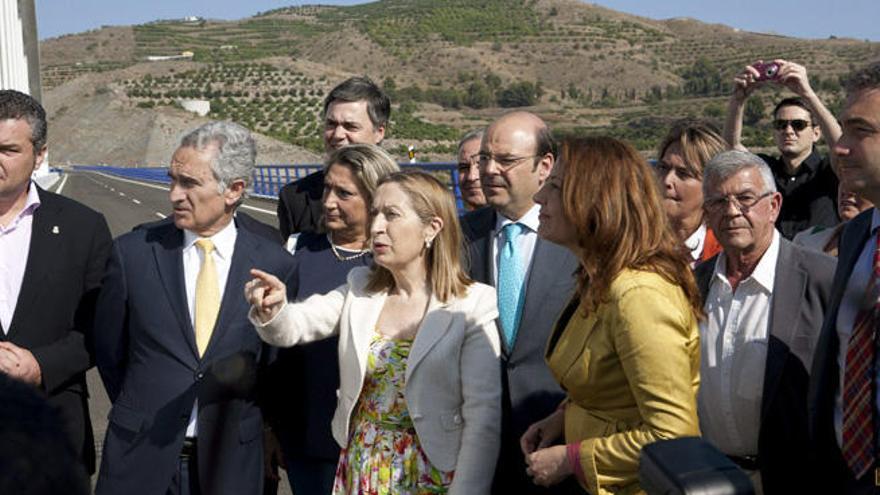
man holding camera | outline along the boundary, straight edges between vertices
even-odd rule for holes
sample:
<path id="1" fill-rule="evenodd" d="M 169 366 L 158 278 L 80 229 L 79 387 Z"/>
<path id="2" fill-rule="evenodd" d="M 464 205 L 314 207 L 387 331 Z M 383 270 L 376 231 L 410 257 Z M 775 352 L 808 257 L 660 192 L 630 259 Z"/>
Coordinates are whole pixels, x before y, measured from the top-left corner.
<path id="1" fill-rule="evenodd" d="M 762 59 L 747 67 L 734 77 L 734 90 L 729 103 L 724 129 L 724 136 L 731 148 L 748 151 L 741 143 L 742 124 L 746 101 L 754 90 L 766 84 L 778 84 L 795 93 L 797 97 L 786 98 L 778 102 L 773 111 L 773 137 L 780 154 L 779 158 L 759 153 L 773 171 L 777 188 L 784 198 L 776 225 L 785 238 L 792 239 L 796 233 L 814 226 L 830 227 L 837 224 L 836 199 L 838 182 L 829 157 L 820 155 L 814 146 L 823 135 L 829 148 L 833 147 L 842 132 L 833 114 L 823 104 L 810 85 L 805 67 L 790 61 L 778 59 L 766 63 Z"/>

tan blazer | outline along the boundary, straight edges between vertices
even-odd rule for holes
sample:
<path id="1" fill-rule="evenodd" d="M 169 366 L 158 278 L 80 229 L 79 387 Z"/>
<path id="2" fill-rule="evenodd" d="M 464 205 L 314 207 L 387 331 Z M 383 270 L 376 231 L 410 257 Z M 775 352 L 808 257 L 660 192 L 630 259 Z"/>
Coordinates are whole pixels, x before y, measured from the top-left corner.
<path id="1" fill-rule="evenodd" d="M 652 272 L 625 270 L 611 283 L 608 300 L 586 318 L 579 306 L 563 329 L 558 325 L 548 344 L 546 355 L 548 366 L 569 395 L 565 411 L 565 440 L 568 444 L 579 441 L 581 466 L 585 479 L 584 488 L 593 495 L 639 492 L 637 476 L 641 447 L 658 440 L 700 434 L 697 414 L 696 395 L 699 383 L 699 336 L 697 322 L 681 289 Z"/>
<path id="2" fill-rule="evenodd" d="M 500 344 L 495 322 L 498 316 L 495 289 L 475 282 L 464 297 L 443 303 L 432 297 L 407 361 L 405 399 L 422 447 L 431 463 L 442 471 L 456 470 L 450 494 L 483 494 L 489 491 L 499 449 L 501 415 Z M 332 423 L 332 433 L 340 446 L 345 447 L 349 436 L 350 419 L 363 385 L 370 342 L 387 293 L 368 293 L 365 289 L 369 268 L 361 267 L 349 271 L 347 284 L 323 295 L 314 295 L 301 302 L 289 303 L 269 324 L 261 325 L 251 317 L 261 338 L 272 345 L 287 347 L 339 334 L 340 387 L 338 404 Z"/>

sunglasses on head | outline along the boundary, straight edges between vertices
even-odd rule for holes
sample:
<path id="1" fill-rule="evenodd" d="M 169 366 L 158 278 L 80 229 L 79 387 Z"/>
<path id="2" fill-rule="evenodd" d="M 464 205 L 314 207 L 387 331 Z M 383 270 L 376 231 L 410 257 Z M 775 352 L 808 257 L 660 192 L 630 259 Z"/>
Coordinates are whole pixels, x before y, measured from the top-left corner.
<path id="1" fill-rule="evenodd" d="M 809 126 L 810 126 L 810 122 L 802 119 L 794 119 L 790 120 L 780 119 L 776 119 L 773 123 L 774 128 L 777 130 L 785 130 L 791 124 L 792 129 L 798 132 L 803 130 Z"/>

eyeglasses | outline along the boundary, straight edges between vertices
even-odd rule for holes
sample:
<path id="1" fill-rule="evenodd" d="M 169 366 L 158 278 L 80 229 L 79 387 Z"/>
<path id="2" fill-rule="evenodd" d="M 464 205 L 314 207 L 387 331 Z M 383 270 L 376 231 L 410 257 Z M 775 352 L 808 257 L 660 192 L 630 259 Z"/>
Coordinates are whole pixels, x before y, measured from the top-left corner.
<path id="1" fill-rule="evenodd" d="M 755 205 L 763 199 L 774 194 L 771 190 L 760 195 L 756 195 L 752 193 L 746 193 L 706 199 L 704 202 L 704 208 L 709 212 L 715 213 L 727 210 L 729 204 L 733 204 L 737 210 L 744 214 L 748 213 Z"/>
<path id="2" fill-rule="evenodd" d="M 528 159 L 535 158 L 542 155 L 534 155 L 517 157 L 505 156 L 499 156 L 489 153 L 482 153 L 482 152 L 477 155 L 478 159 L 478 163 L 481 168 L 487 167 L 490 161 L 494 161 L 503 171 L 508 171 L 522 163 Z"/>
<path id="3" fill-rule="evenodd" d="M 781 131 L 785 130 L 790 125 L 795 132 L 800 132 L 812 124 L 809 121 L 801 119 L 795 119 L 789 120 L 781 119 L 777 119 L 773 121 L 773 126 L 776 130 Z"/>

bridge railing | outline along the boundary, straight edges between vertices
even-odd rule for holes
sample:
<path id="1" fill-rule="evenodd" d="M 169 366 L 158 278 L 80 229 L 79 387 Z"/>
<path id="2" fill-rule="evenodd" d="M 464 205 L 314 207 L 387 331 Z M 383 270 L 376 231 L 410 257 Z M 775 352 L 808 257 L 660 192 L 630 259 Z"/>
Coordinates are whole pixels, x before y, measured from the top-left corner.
<path id="1" fill-rule="evenodd" d="M 263 165 L 257 166 L 253 174 L 252 183 L 252 196 L 268 199 L 277 199 L 279 190 L 287 184 L 322 169 L 322 164 L 304 164 L 302 165 Z M 167 174 L 167 167 L 126 167 L 103 165 L 74 165 L 74 169 L 100 172 L 126 178 L 167 184 L 171 181 Z M 427 162 L 425 163 L 399 163 L 401 169 L 420 169 L 431 173 L 446 184 L 455 197 L 457 206 L 460 212 L 464 210 L 458 178 L 456 164 L 447 162 Z"/>

